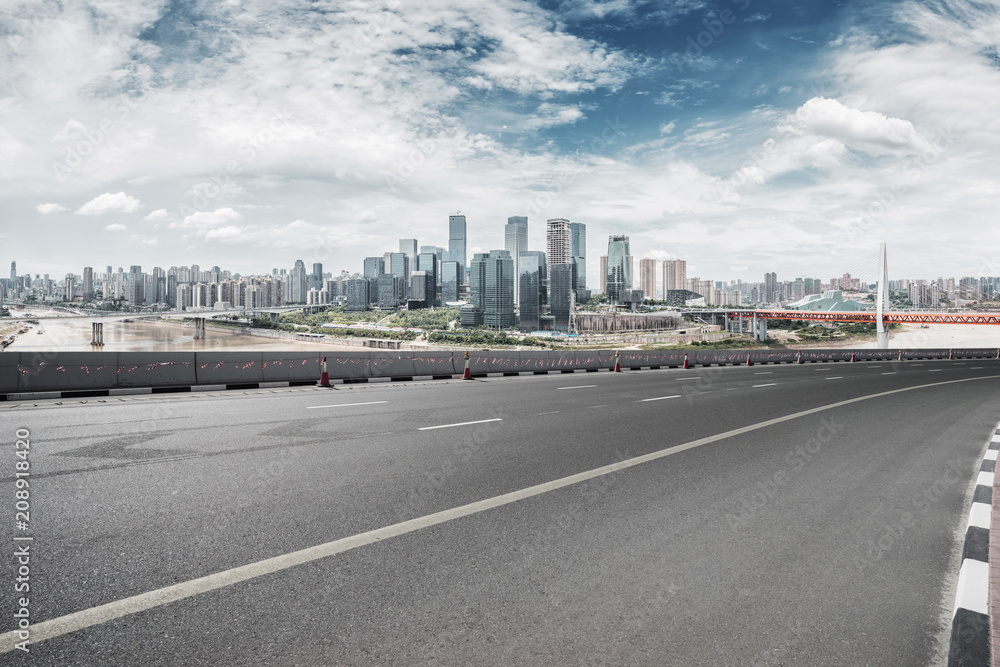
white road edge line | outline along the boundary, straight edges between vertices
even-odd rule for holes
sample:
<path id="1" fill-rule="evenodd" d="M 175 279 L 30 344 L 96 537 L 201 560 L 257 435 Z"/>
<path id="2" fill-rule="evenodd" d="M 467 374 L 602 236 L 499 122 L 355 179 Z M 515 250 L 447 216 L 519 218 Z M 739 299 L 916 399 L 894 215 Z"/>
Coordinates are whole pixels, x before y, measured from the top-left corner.
<path id="1" fill-rule="evenodd" d="M 307 409 L 332 408 L 341 407 L 346 407 L 362 405 L 384 404 L 388 401 L 373 401 L 371 402 L 365 402 L 342 404 L 323 405 L 317 406 L 307 406 Z"/>
<path id="2" fill-rule="evenodd" d="M 677 398 L 681 397 L 681 395 L 674 395 L 670 396 L 657 397 L 653 398 L 642 399 L 638 402 L 646 402 L 662 400 L 668 399 Z"/>
<path id="3" fill-rule="evenodd" d="M 425 427 L 421 427 L 416 430 L 422 431 L 431 430 L 454 427 L 468 425 L 478 424 L 491 422 L 502 421 L 502 418 L 494 418 L 490 419 L 473 421 Z"/>
<path id="4" fill-rule="evenodd" d="M 575 386 L 559 387 L 556 389 L 561 390 L 575 389 L 584 388 L 588 388 L 597 387 L 597 385 L 583 385 L 579 386 Z"/>
<path id="5" fill-rule="evenodd" d="M 999 375 L 938 382 L 871 394 L 805 410 L 703 438 L 530 487 L 333 541 L 158 589 L 44 621 L 31 624 L 31 640 L 33 644 L 224 587 L 277 572 L 411 532 L 475 514 L 669 456 L 678 453 L 785 422 L 863 401 L 920 389 L 988 379 L 999 379 Z M 19 639 L 16 630 L 0 634 L 0 653 L 11 652 Z"/>

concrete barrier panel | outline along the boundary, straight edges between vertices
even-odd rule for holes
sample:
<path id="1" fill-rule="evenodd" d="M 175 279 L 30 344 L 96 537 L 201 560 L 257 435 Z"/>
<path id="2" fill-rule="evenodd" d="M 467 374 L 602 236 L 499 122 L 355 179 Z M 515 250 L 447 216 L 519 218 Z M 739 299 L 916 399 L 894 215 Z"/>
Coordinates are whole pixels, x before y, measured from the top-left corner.
<path id="1" fill-rule="evenodd" d="M 118 364 L 118 352 L 67 352 L 51 353 L 39 352 L 37 353 L 21 353 L 18 368 L 19 379 L 18 390 L 22 392 L 56 390 L 109 389 L 116 386 L 120 368 Z"/>
<path id="2" fill-rule="evenodd" d="M 505 351 L 490 351 L 488 360 L 489 372 L 495 373 L 512 372 L 517 371 L 518 351 Z"/>
<path id="3" fill-rule="evenodd" d="M 455 354 L 451 352 L 439 351 L 422 351 L 413 353 L 413 374 L 417 376 L 438 375 L 456 375 L 455 360 Z M 460 368 L 459 373 L 464 371 L 464 353 L 458 353 Z"/>
<path id="4" fill-rule="evenodd" d="M 267 382 L 301 381 L 310 380 L 319 381 L 321 373 L 320 362 L 324 353 L 290 353 L 278 351 L 270 352 L 261 352 L 262 360 L 261 366 L 262 374 L 262 381 Z M 328 358 L 328 369 L 330 364 Z"/>
<path id="5" fill-rule="evenodd" d="M 327 353 L 327 363 L 329 378 L 334 379 L 352 379 L 372 377 L 371 372 L 369 352 L 336 352 Z"/>
<path id="6" fill-rule="evenodd" d="M 516 370 L 523 372 L 548 371 L 554 369 L 554 360 L 552 357 L 552 352 L 544 350 L 519 351 Z"/>
<path id="7" fill-rule="evenodd" d="M 371 350 L 369 354 L 369 369 L 370 377 L 410 377 L 415 376 L 413 358 L 413 353 L 386 352 Z"/>
<path id="8" fill-rule="evenodd" d="M 16 352 L 0 352 L 0 394 L 11 393 L 17 393 L 20 373 L 18 369 L 20 358 L 20 354 Z"/>
<path id="9" fill-rule="evenodd" d="M 576 368 L 587 370 L 598 370 L 601 368 L 600 361 L 600 356 L 596 350 L 582 350 L 572 352 L 575 360 L 575 364 Z"/>
<path id="10" fill-rule="evenodd" d="M 117 375 L 117 387 L 190 386 L 196 384 L 195 352 L 175 352 L 149 353 L 131 352 L 118 354 L 119 365 L 123 368 Z"/>
<path id="11" fill-rule="evenodd" d="M 258 383 L 263 381 L 263 353 L 257 352 L 195 352 L 195 359 L 197 384 L 231 384 Z M 275 353 L 268 353 L 269 358 Z"/>

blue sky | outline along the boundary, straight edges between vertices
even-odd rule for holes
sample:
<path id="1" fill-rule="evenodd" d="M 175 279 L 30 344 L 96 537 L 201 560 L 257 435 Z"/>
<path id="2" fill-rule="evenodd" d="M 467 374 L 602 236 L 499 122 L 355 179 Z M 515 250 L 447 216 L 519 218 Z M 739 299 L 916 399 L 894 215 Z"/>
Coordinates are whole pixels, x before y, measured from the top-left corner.
<path id="1" fill-rule="evenodd" d="M 545 218 L 562 217 L 588 224 L 589 271 L 594 277 L 609 234 L 628 233 L 635 256 L 687 259 L 690 277 L 760 281 L 764 272 L 830 279 L 888 242 L 891 266 L 908 266 L 907 278 L 1000 274 L 1000 234 L 996 221 L 1000 166 L 1000 4 L 996 1 L 897 2 L 721 0 L 623 0 L 458 2 L 454 0 L 153 2 L 0 2 L 0 261 L 17 260 L 21 272 L 63 274 L 91 266 L 215 264 L 246 274 L 321 260 L 328 271 L 360 270 L 363 257 L 397 249 L 397 238 L 416 236 L 422 244 L 447 245 L 447 216 L 461 210 L 469 219 L 469 253 L 502 247 L 506 217 L 529 215 L 529 244 L 542 250 Z"/>

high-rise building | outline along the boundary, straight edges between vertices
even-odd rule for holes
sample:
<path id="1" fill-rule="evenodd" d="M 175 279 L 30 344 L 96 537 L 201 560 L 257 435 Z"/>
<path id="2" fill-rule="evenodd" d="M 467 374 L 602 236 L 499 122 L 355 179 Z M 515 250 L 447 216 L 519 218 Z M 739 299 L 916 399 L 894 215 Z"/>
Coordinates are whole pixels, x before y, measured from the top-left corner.
<path id="1" fill-rule="evenodd" d="M 603 254 L 600 258 L 599 276 L 600 284 L 600 293 L 606 295 L 607 281 L 607 272 L 608 256 Z"/>
<path id="2" fill-rule="evenodd" d="M 64 290 L 64 296 L 63 294 L 64 301 L 73 301 L 75 297 L 75 276 L 72 274 L 67 274 L 65 279 Z"/>
<path id="3" fill-rule="evenodd" d="M 370 291 L 371 281 L 365 278 L 354 278 L 347 281 L 347 297 L 346 310 L 367 310 L 371 301 L 371 296 Z"/>
<path id="4" fill-rule="evenodd" d="M 493 329 L 507 329 L 514 325 L 514 286 L 513 260 L 507 250 L 493 250 L 488 253 L 478 253 L 474 254 L 472 273 L 476 274 L 478 270 L 482 279 L 477 281 L 480 292 L 479 298 L 473 297 L 473 305 L 481 302 L 484 309 L 484 326 Z"/>
<path id="5" fill-rule="evenodd" d="M 443 261 L 442 266 L 441 289 L 441 297 L 442 303 L 457 302 L 459 298 L 460 285 L 464 276 L 464 268 L 456 261 Z"/>
<path id="6" fill-rule="evenodd" d="M 407 255 L 409 259 L 409 266 L 411 267 L 411 271 L 416 270 L 418 250 L 418 244 L 417 239 L 399 239 L 399 252 Z"/>
<path id="7" fill-rule="evenodd" d="M 779 290 L 778 286 L 776 273 L 773 272 L 764 274 L 764 293 L 763 297 L 765 302 L 769 303 L 773 303 L 780 300 Z"/>
<path id="8" fill-rule="evenodd" d="M 17 279 L 16 266 L 16 261 L 12 261 L 10 271 L 10 281 L 12 290 Z"/>
<path id="9" fill-rule="evenodd" d="M 296 260 L 289 279 L 291 284 L 289 303 L 305 303 L 308 290 L 308 285 L 305 265 L 302 260 Z"/>
<path id="10" fill-rule="evenodd" d="M 400 304 L 400 285 L 403 279 L 390 273 L 384 273 L 379 275 L 375 282 L 376 288 L 376 297 L 378 308 L 384 310 L 388 310 L 395 309 Z"/>
<path id="11" fill-rule="evenodd" d="M 377 280 L 379 276 L 386 272 L 383 257 L 366 257 L 364 261 L 364 267 L 363 274 L 366 279 L 373 280 Z"/>
<path id="12" fill-rule="evenodd" d="M 510 253 L 514 263 L 515 274 L 520 276 L 520 255 L 528 250 L 527 243 L 527 232 L 528 220 L 526 216 L 510 216 L 504 230 L 505 242 L 504 248 Z M 515 282 L 515 301 L 519 303 L 519 298 L 520 280 Z"/>
<path id="13" fill-rule="evenodd" d="M 128 280 L 128 304 L 132 306 L 142 306 L 144 303 L 144 291 L 145 283 L 142 271 L 140 265 L 131 265 Z"/>
<path id="14" fill-rule="evenodd" d="M 626 290 L 632 289 L 632 260 L 629 249 L 629 237 L 624 235 L 613 235 L 609 237 L 606 276 L 606 293 L 609 303 L 615 304 L 620 303 Z"/>
<path id="15" fill-rule="evenodd" d="M 466 217 L 463 215 L 453 215 L 449 217 L 449 240 L 448 251 L 442 261 L 453 261 L 459 263 L 462 275 L 464 277 L 467 260 L 467 243 L 466 239 L 467 230 Z"/>
<path id="16" fill-rule="evenodd" d="M 323 282 L 323 267 L 322 263 L 317 262 L 313 263 L 310 283 L 310 287 L 318 290 L 322 290 Z"/>
<path id="17" fill-rule="evenodd" d="M 401 286 L 400 303 L 405 302 L 408 297 L 410 277 L 410 258 L 406 253 L 400 252 L 398 253 L 390 253 L 389 273 L 402 280 Z"/>
<path id="18" fill-rule="evenodd" d="M 177 300 L 175 308 L 178 311 L 183 311 L 192 307 L 193 301 L 193 294 L 192 285 L 189 283 L 179 283 L 177 286 Z"/>
<path id="19" fill-rule="evenodd" d="M 113 295 L 113 273 L 111 265 L 107 266 L 107 267 L 103 282 L 102 295 L 104 299 L 111 299 Z"/>
<path id="20" fill-rule="evenodd" d="M 640 288 L 644 293 L 646 299 L 656 299 L 656 260 L 651 258 L 644 258 L 640 260 Z"/>
<path id="21" fill-rule="evenodd" d="M 570 332 L 571 326 L 571 316 L 574 304 L 573 276 L 574 266 L 571 262 L 562 264 L 552 264 L 548 265 L 550 287 L 549 292 L 549 301 L 550 313 L 554 319 L 554 327 L 556 331 Z"/>
<path id="22" fill-rule="evenodd" d="M 686 261 L 677 259 L 678 260 L 664 260 L 663 266 L 664 298 L 668 298 L 666 294 L 667 290 L 687 290 Z"/>
<path id="23" fill-rule="evenodd" d="M 572 263 L 572 258 L 571 248 L 572 244 L 571 223 L 565 219 L 548 219 L 547 224 L 547 260 L 550 265 Z"/>
<path id="24" fill-rule="evenodd" d="M 438 273 L 437 269 L 438 261 L 438 257 L 436 252 L 432 250 L 433 246 L 424 246 L 425 251 L 420 252 L 417 258 L 417 270 L 422 271 L 426 274 L 427 284 L 431 286 L 425 298 L 428 307 L 438 305 L 436 295 L 438 282 Z"/>
<path id="25" fill-rule="evenodd" d="M 518 303 L 520 320 L 519 327 L 521 331 L 526 332 L 541 330 L 540 318 L 542 313 L 542 307 L 546 302 L 546 258 L 545 253 L 538 251 L 526 251 L 521 253 L 518 264 L 519 268 L 518 279 L 519 287 L 518 291 L 519 297 Z"/>
<path id="26" fill-rule="evenodd" d="M 93 274 L 93 267 L 84 267 L 83 276 L 83 301 L 86 302 L 93 300 L 94 295 Z"/>
<path id="27" fill-rule="evenodd" d="M 582 291 L 587 289 L 586 276 L 586 225 L 583 223 L 572 222 L 570 226 L 571 239 L 570 248 L 571 255 L 574 266 L 573 285 L 573 289 L 575 293 Z"/>

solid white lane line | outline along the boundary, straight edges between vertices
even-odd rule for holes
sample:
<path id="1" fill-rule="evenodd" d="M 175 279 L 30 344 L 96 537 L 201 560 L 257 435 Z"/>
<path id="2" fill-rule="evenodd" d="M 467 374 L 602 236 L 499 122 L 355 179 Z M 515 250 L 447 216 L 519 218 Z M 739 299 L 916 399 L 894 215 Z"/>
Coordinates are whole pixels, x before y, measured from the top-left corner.
<path id="1" fill-rule="evenodd" d="M 597 385 L 583 385 L 579 386 L 575 386 L 559 387 L 556 389 L 561 390 L 576 389 L 597 387 Z"/>
<path id="2" fill-rule="evenodd" d="M 449 424 L 425 427 L 418 428 L 417 430 L 432 430 L 446 428 L 469 425 L 485 423 L 491 422 L 502 421 L 502 418 L 490 419 L 473 421 Z"/>
<path id="3" fill-rule="evenodd" d="M 753 385 L 753 388 L 766 387 L 770 386 L 774 386 L 778 383 L 767 383 L 769 384 L 765 384 Z"/>
<path id="4" fill-rule="evenodd" d="M 651 398 L 643 399 L 638 402 L 646 402 L 662 400 L 668 399 L 677 398 L 681 397 L 681 395 L 670 395 L 672 396 L 667 396 Z"/>
<path id="5" fill-rule="evenodd" d="M 844 376 L 830 376 L 830 377 L 823 378 L 828 380 L 832 379 L 843 379 Z"/>
<path id="6" fill-rule="evenodd" d="M 373 401 L 371 402 L 365 402 L 342 404 L 338 404 L 315 406 L 307 406 L 307 409 L 332 408 L 365 405 L 384 404 L 388 401 Z"/>
<path id="7" fill-rule="evenodd" d="M 876 393 L 809 409 L 696 440 L 491 498 L 289 553 L 115 601 L 31 625 L 31 640 L 33 644 L 210 591 L 338 554 L 349 550 L 481 512 L 663 458 L 671 455 L 785 422 L 860 402 L 920 389 L 988 379 L 998 379 L 1000 375 L 944 381 Z M 0 635 L 0 653 L 13 651 L 19 638 L 15 630 Z M 982 590 L 985 597 L 985 583 Z"/>

